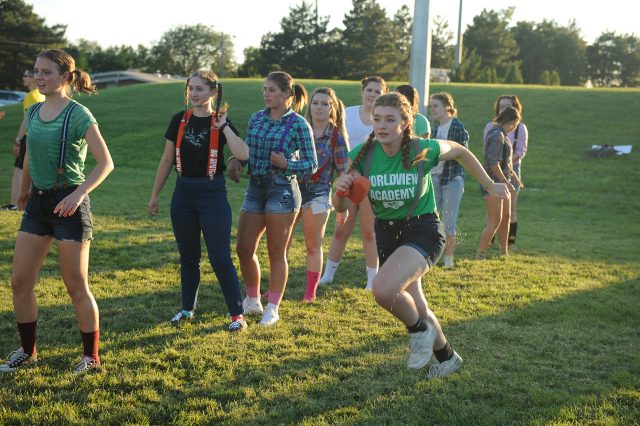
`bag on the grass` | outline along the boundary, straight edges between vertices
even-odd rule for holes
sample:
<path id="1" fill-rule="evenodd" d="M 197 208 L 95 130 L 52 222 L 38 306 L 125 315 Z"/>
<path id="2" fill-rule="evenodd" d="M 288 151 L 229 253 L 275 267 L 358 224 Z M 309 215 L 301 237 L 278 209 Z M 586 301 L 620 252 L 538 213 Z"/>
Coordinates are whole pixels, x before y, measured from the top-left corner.
<path id="1" fill-rule="evenodd" d="M 617 151 L 615 149 L 613 145 L 604 144 L 606 145 L 596 145 L 586 151 L 587 155 L 591 157 L 600 158 L 608 157 L 616 155 Z"/>

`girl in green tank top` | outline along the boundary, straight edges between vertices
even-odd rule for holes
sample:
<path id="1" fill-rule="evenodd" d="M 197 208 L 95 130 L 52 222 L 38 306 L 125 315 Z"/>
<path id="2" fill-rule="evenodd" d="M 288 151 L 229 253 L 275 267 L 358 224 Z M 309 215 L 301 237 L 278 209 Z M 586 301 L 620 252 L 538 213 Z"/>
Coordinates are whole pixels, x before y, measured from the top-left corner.
<path id="1" fill-rule="evenodd" d="M 82 338 L 83 352 L 81 360 L 73 370 L 73 374 L 83 374 L 98 369 L 101 361 L 98 352 L 99 334 L 99 316 L 97 304 L 88 286 L 89 251 L 93 224 L 88 194 L 100 184 L 113 169 L 113 162 L 95 121 L 87 109 L 70 99 L 71 85 L 76 93 L 95 93 L 95 88 L 88 74 L 76 69 L 74 60 L 67 52 L 60 50 L 45 50 L 38 55 L 35 63 L 34 74 L 38 90 L 45 98 L 44 102 L 32 105 L 27 114 L 29 133 L 24 164 L 21 193 L 18 199 L 18 208 L 25 210 L 16 241 L 11 278 L 15 311 L 21 346 L 10 354 L 4 364 L 0 365 L 0 372 L 11 372 L 37 360 L 36 343 L 37 307 L 34 290 L 37 275 L 54 239 L 57 247 L 62 278 L 73 303 Z M 87 150 L 95 157 L 96 165 L 85 178 L 84 160 Z"/>

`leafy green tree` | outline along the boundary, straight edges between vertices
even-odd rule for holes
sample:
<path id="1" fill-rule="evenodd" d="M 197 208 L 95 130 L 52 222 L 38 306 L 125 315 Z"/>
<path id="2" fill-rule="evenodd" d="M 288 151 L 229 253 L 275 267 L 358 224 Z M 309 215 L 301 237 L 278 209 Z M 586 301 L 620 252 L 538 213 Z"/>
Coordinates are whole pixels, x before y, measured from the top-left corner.
<path id="1" fill-rule="evenodd" d="M 455 82 L 468 82 L 479 81 L 482 70 L 482 59 L 475 50 L 470 51 L 464 48 L 464 53 L 459 67 L 453 69 L 450 75 L 451 80 Z"/>
<path id="2" fill-rule="evenodd" d="M 21 78 L 25 69 L 29 69 L 33 67 L 36 55 L 41 51 L 50 48 L 60 48 L 64 46 L 66 26 L 62 25 L 47 26 L 44 19 L 33 12 L 33 7 L 22 0 L 0 0 L 0 87 L 5 88 L 22 89 Z"/>
<path id="3" fill-rule="evenodd" d="M 395 36 L 394 40 L 396 41 L 395 47 L 397 50 L 398 61 L 389 78 L 397 80 L 406 80 L 409 76 L 409 71 L 411 50 L 412 34 L 412 17 L 409 8 L 404 4 L 395 14 L 393 18 L 392 23 L 394 30 Z"/>
<path id="4" fill-rule="evenodd" d="M 481 13 L 473 18 L 473 23 L 468 26 L 464 34 L 465 48 L 470 51 L 475 50 L 481 59 L 481 68 L 494 68 L 499 75 L 504 75 L 509 67 L 511 62 L 516 58 L 519 50 L 515 39 L 512 33 L 509 29 L 509 24 L 515 8 L 511 7 L 498 12 L 484 9 Z"/>
<path id="5" fill-rule="evenodd" d="M 549 84 L 553 86 L 560 86 L 561 84 L 561 79 L 559 73 L 556 71 L 554 70 L 550 72 L 549 77 Z"/>
<path id="6" fill-rule="evenodd" d="M 611 86 L 615 85 L 624 86 L 638 86 L 640 83 L 640 39 L 632 35 L 619 35 L 614 32 L 605 32 L 599 36 L 593 44 L 587 47 L 587 54 L 589 66 L 589 76 L 595 86 Z"/>
<path id="7" fill-rule="evenodd" d="M 374 0 L 353 0 L 353 7 L 345 16 L 343 22 L 345 28 L 342 33 L 342 46 L 340 54 L 343 64 L 343 70 L 342 77 L 348 79 L 359 79 L 366 75 L 376 74 L 390 79 L 397 71 L 397 65 L 403 62 L 402 41 L 396 38 L 397 33 L 392 21 L 388 19 L 385 10 Z"/>
<path id="8" fill-rule="evenodd" d="M 550 72 L 549 70 L 544 70 L 540 76 L 540 84 L 545 85 L 551 85 L 551 81 Z"/>
<path id="9" fill-rule="evenodd" d="M 300 5 L 291 7 L 288 15 L 281 20 L 281 31 L 276 33 L 268 33 L 262 37 L 260 48 L 256 50 L 249 50 L 250 55 L 245 62 L 245 66 L 241 67 L 241 75 L 264 75 L 273 70 L 284 70 L 296 77 L 332 78 L 339 72 L 339 65 L 336 51 L 338 36 L 337 30 L 328 31 L 329 17 L 317 17 L 314 9 L 309 2 L 303 1 Z"/>
<path id="10" fill-rule="evenodd" d="M 224 36 L 224 69 L 228 76 L 236 67 L 233 57 L 233 42 L 230 35 L 225 34 L 214 31 L 213 27 L 202 24 L 179 26 L 171 29 L 164 33 L 159 42 L 150 49 L 150 64 L 146 70 L 185 76 L 199 69 L 210 69 L 216 71 L 220 70 L 222 40 Z"/>
<path id="11" fill-rule="evenodd" d="M 557 71 L 565 84 L 577 85 L 583 81 L 586 69 L 586 43 L 580 36 L 580 32 L 574 21 L 565 27 L 559 25 L 554 21 L 545 20 L 540 23 L 522 21 L 518 23 L 511 29 L 520 49 L 518 59 L 522 64 L 523 79 L 527 83 L 537 83 L 544 70 Z"/>
<path id="12" fill-rule="evenodd" d="M 504 78 L 504 83 L 511 84 L 523 84 L 523 78 L 521 70 L 519 61 L 513 61 L 510 65 Z"/>
<path id="13" fill-rule="evenodd" d="M 448 23 L 444 17 L 437 15 L 432 23 L 432 43 L 431 66 L 435 68 L 452 68 L 454 61 L 454 47 L 452 44 L 454 37 L 453 32 L 449 30 L 449 26 Z"/>

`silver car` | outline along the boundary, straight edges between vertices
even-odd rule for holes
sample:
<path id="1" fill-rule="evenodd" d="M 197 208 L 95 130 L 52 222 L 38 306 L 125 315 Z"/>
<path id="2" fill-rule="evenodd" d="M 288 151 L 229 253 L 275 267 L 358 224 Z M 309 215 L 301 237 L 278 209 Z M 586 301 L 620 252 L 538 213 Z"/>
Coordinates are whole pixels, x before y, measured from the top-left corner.
<path id="1" fill-rule="evenodd" d="M 18 91 L 0 90 L 0 106 L 2 106 L 14 104 L 21 103 L 27 94 L 27 93 L 22 91 Z"/>

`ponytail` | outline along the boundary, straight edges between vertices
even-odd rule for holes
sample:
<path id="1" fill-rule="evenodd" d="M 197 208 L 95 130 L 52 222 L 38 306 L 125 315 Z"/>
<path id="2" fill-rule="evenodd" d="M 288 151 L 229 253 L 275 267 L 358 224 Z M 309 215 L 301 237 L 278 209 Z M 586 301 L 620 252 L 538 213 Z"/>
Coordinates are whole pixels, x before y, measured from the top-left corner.
<path id="1" fill-rule="evenodd" d="M 294 84 L 292 92 L 293 101 L 291 107 L 296 113 L 301 112 L 307 102 L 308 96 L 306 89 L 302 85 L 298 84 Z"/>
<path id="2" fill-rule="evenodd" d="M 75 69 L 71 74 L 71 78 L 70 85 L 76 93 L 81 93 L 94 94 L 98 93 L 96 87 L 88 73 Z"/>
<path id="3" fill-rule="evenodd" d="M 76 69 L 74 58 L 70 54 L 63 50 L 57 49 L 51 49 L 40 52 L 37 56 L 45 58 L 53 62 L 57 65 L 58 71 L 61 76 L 68 72 L 66 83 L 77 93 L 85 93 L 93 94 L 97 93 L 96 85 L 92 82 L 90 77 L 86 72 Z"/>

